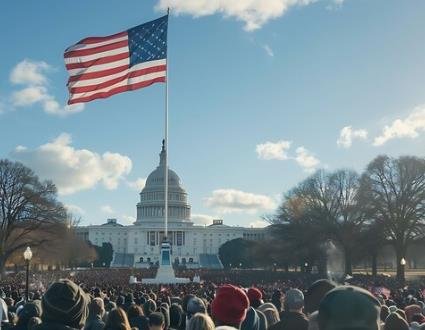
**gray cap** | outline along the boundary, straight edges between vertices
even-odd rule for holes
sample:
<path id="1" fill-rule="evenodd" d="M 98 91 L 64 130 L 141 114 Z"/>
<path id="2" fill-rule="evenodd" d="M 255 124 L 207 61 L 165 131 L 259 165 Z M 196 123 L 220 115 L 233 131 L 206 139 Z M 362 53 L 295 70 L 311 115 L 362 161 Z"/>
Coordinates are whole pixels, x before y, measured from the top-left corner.
<path id="1" fill-rule="evenodd" d="M 201 298 L 196 297 L 194 297 L 190 299 L 187 305 L 187 315 L 189 319 L 195 314 L 198 313 L 206 313 L 206 308 L 204 303 Z"/>
<path id="2" fill-rule="evenodd" d="M 300 290 L 296 289 L 291 289 L 286 292 L 285 301 L 285 309 L 288 310 L 295 310 L 300 309 L 304 307 L 304 296 L 302 292 Z"/>

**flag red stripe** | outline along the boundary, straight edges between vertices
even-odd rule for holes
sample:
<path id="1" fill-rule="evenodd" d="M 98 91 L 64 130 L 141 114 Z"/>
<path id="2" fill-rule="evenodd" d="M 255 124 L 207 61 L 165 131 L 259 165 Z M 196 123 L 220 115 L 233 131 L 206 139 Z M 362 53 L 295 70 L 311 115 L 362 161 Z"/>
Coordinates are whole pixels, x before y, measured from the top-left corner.
<path id="1" fill-rule="evenodd" d="M 88 102 L 99 98 L 106 98 L 118 93 L 135 90 L 141 88 L 146 87 L 155 83 L 160 82 L 165 82 L 166 78 L 164 77 L 158 77 L 158 78 L 129 85 L 117 87 L 107 92 L 103 92 L 91 95 L 87 97 L 82 97 L 73 99 L 71 96 L 71 98 L 68 102 L 69 105 L 73 104 L 78 103 Z"/>
<path id="2" fill-rule="evenodd" d="M 66 64 L 66 67 L 68 70 L 80 68 L 87 68 L 96 65 L 109 63 L 128 58 L 129 56 L 129 52 L 108 56 L 93 60 L 79 63 L 76 63 Z"/>
<path id="3" fill-rule="evenodd" d="M 74 50 L 67 52 L 64 54 L 64 58 L 68 58 L 82 56 L 91 55 L 111 50 L 128 46 L 128 40 L 124 40 L 122 41 L 116 42 L 109 44 L 88 49 L 78 50 Z"/>
<path id="4" fill-rule="evenodd" d="M 77 75 L 72 76 L 68 79 L 68 83 L 71 82 L 75 81 L 93 79 L 102 77 L 121 72 L 122 71 L 129 69 L 129 65 L 127 64 L 121 66 L 109 69 L 93 72 L 85 73 Z"/>
<path id="5" fill-rule="evenodd" d="M 116 38 L 121 37 L 127 35 L 127 31 L 122 32 L 118 33 L 109 36 L 101 37 L 90 37 L 83 39 L 76 44 L 90 44 L 107 41 Z"/>
<path id="6" fill-rule="evenodd" d="M 90 92 L 105 88 L 111 86 L 120 82 L 127 79 L 152 73 L 156 72 L 165 71 L 166 69 L 166 65 L 161 65 L 159 66 L 151 67 L 130 72 L 120 77 L 115 78 L 104 82 L 92 85 L 85 86 L 79 87 L 73 87 L 69 88 L 70 93 L 75 94 Z"/>

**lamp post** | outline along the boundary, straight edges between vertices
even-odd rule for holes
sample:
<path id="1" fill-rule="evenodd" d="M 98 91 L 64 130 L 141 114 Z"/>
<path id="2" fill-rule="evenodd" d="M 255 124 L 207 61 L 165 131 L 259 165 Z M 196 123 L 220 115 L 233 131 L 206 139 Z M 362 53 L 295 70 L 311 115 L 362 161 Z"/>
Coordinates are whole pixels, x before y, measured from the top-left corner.
<path id="1" fill-rule="evenodd" d="M 24 252 L 24 259 L 26 263 L 26 283 L 25 298 L 27 302 L 29 298 L 29 267 L 31 259 L 33 254 L 30 247 L 28 246 Z"/>
<path id="2" fill-rule="evenodd" d="M 405 276 L 405 269 L 406 261 L 404 257 L 402 257 L 400 261 L 401 269 L 400 279 L 404 284 Z"/>
<path id="3" fill-rule="evenodd" d="M 305 265 L 305 271 L 307 274 L 308 270 L 308 262 L 305 262 L 304 267 Z"/>

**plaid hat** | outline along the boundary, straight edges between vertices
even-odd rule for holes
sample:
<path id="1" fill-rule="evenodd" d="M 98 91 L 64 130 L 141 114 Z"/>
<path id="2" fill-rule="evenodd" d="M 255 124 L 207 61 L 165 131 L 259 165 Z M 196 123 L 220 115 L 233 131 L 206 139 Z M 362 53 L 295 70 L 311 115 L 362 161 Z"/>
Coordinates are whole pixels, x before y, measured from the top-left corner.
<path id="1" fill-rule="evenodd" d="M 63 324 L 75 328 L 81 328 L 85 323 L 88 313 L 88 308 L 89 298 L 83 290 L 72 281 L 66 279 L 53 283 L 42 297 L 42 320 L 47 323 L 49 322 Z"/>
<path id="2" fill-rule="evenodd" d="M 304 305 L 304 296 L 302 292 L 300 290 L 296 289 L 291 289 L 286 292 L 285 301 L 285 309 L 288 310 L 296 310 L 301 309 Z"/>
<path id="3" fill-rule="evenodd" d="M 211 305 L 211 309 L 213 318 L 227 325 L 238 325 L 245 319 L 247 310 L 249 306 L 249 301 L 247 296 L 243 290 L 239 288 L 232 285 L 227 284 L 218 288 L 216 295 Z"/>
<path id="4" fill-rule="evenodd" d="M 352 329 L 361 330 L 378 330 L 380 327 L 380 315 L 381 307 L 379 302 L 372 294 L 365 290 L 354 286 L 342 286 L 329 291 L 320 304 L 319 309 L 318 321 L 320 330 Z"/>

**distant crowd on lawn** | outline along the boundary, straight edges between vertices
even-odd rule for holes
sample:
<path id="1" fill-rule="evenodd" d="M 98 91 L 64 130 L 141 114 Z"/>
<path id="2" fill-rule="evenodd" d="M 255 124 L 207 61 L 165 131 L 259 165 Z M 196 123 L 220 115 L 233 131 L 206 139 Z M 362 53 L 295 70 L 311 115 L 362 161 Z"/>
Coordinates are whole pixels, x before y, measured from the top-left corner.
<path id="1" fill-rule="evenodd" d="M 246 330 L 349 330 L 392 330 L 425 329 L 425 306 L 423 292 L 424 286 L 420 281 L 401 283 L 392 278 L 360 275 L 349 278 L 342 284 L 328 279 L 320 279 L 317 275 L 263 271 L 188 271 L 178 275 L 192 277 L 198 274 L 202 281 L 198 283 L 159 285 L 129 284 L 130 274 L 139 278 L 152 277 L 151 270 L 111 269 L 94 269 L 81 271 L 62 271 L 37 273 L 33 274 L 27 300 L 24 276 L 20 273 L 7 276 L 0 281 L 0 311 L 1 329 L 28 330 L 71 330 L 75 329 L 100 330 L 163 330 L 241 329 Z"/>

